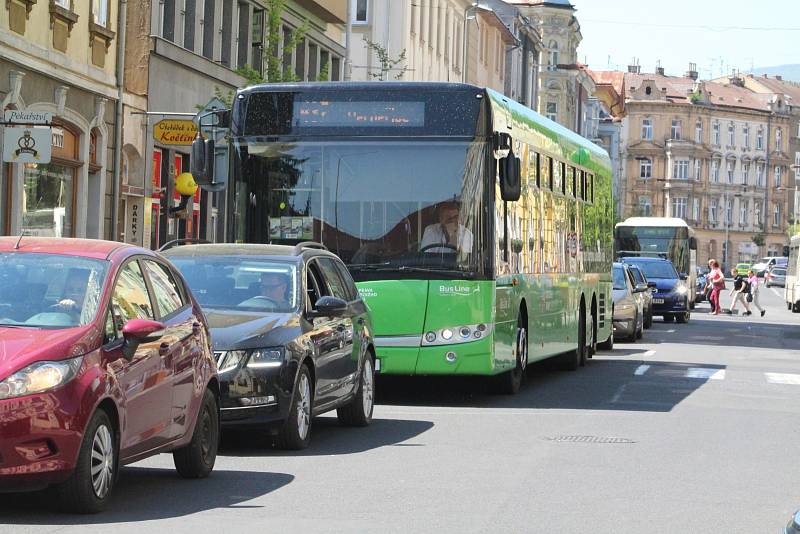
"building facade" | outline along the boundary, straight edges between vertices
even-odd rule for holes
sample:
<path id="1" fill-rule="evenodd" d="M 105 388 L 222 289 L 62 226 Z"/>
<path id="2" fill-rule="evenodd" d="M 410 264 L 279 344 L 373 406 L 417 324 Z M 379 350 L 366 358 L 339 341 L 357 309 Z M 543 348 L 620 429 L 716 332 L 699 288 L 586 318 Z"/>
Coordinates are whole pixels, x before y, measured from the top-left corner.
<path id="1" fill-rule="evenodd" d="M 52 114 L 51 142 L 52 160 L 48 163 L 0 163 L 0 235 L 28 234 L 44 236 L 106 238 L 111 237 L 110 224 L 113 214 L 115 135 L 119 122 L 115 112 L 119 94 L 116 56 L 118 0 L 53 0 L 47 3 L 28 0 L 8 0 L 0 10 L 0 98 L 3 110 L 28 110 Z M 0 144 L 14 142 L 4 138 L 0 128 Z"/>
<path id="2" fill-rule="evenodd" d="M 268 3 L 260 0 L 143 0 L 136 10 L 129 6 L 127 19 L 128 41 L 125 51 L 125 136 L 122 184 L 124 218 L 119 227 L 120 236 L 126 241 L 155 248 L 177 237 L 198 237 L 218 242 L 225 239 L 225 190 L 215 193 L 199 190 L 180 218 L 169 214 L 181 201 L 174 189 L 174 178 L 189 169 L 191 141 L 196 131 L 191 122 L 197 112 L 216 96 L 227 107 L 235 89 L 246 85 L 245 70 L 267 79 L 267 56 L 275 52 L 268 47 Z M 313 1 L 297 0 L 287 2 L 282 13 L 278 54 L 282 76 L 302 81 L 337 80 L 342 79 L 344 66 L 344 26 L 347 8 L 346 0 Z M 306 33 L 295 49 L 288 46 L 295 30 L 306 27 Z"/>
<path id="3" fill-rule="evenodd" d="M 684 77 L 665 76 L 661 73 L 643 74 L 635 67 L 624 75 L 624 117 L 621 131 L 622 155 L 621 178 L 622 218 L 635 215 L 681 217 L 695 229 L 698 242 L 698 265 L 716 257 L 727 265 L 753 260 L 760 255 L 780 255 L 786 240 L 788 197 L 786 186 L 789 172 L 788 145 L 789 112 L 783 95 L 753 93 L 740 83 L 728 85 L 698 80 L 694 68 Z"/>

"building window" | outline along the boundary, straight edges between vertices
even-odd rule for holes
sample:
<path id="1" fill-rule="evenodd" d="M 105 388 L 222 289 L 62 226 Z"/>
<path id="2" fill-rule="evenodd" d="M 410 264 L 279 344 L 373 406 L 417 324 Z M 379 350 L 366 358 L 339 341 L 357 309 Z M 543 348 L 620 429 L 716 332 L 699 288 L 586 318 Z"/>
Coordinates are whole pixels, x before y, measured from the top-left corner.
<path id="1" fill-rule="evenodd" d="M 652 212 L 652 205 L 651 200 L 649 196 L 639 196 L 639 216 L 651 216 Z"/>
<path id="2" fill-rule="evenodd" d="M 640 178 L 646 179 L 651 178 L 652 174 L 652 160 L 648 159 L 640 160 Z"/>
<path id="3" fill-rule="evenodd" d="M 733 200 L 731 199 L 727 199 L 726 201 L 725 216 L 725 221 L 726 225 L 730 224 L 732 220 L 733 206 Z"/>
<path id="4" fill-rule="evenodd" d="M 92 0 L 92 15 L 94 23 L 100 26 L 106 27 L 108 26 L 109 4 L 109 0 Z M 67 4 L 70 2 L 67 0 Z"/>
<path id="5" fill-rule="evenodd" d="M 750 163 L 748 162 L 743 162 L 742 165 L 742 183 L 743 185 L 747 185 L 749 180 L 749 175 Z"/>
<path id="6" fill-rule="evenodd" d="M 264 37 L 264 27 L 265 11 L 262 9 L 255 9 L 253 12 L 253 18 L 251 36 L 251 67 L 258 72 L 263 74 L 263 59 Z"/>
<path id="7" fill-rule="evenodd" d="M 740 208 L 739 223 L 743 226 L 748 224 L 749 201 L 744 200 L 740 200 Z"/>
<path id="8" fill-rule="evenodd" d="M 673 164 L 673 178 L 686 180 L 689 176 L 689 160 L 676 160 Z"/>
<path id="9" fill-rule="evenodd" d="M 642 123 L 641 138 L 644 140 L 652 140 L 653 136 L 653 124 L 651 118 L 643 118 Z"/>
<path id="10" fill-rule="evenodd" d="M 368 0 L 350 0 L 352 5 L 351 11 L 353 17 L 352 24 L 366 24 L 368 21 Z"/>
<path id="11" fill-rule="evenodd" d="M 553 102 L 547 102 L 546 107 L 546 117 L 552 121 L 557 122 L 558 116 L 558 108 L 557 103 Z"/>
<path id="12" fill-rule="evenodd" d="M 773 215 L 773 227 L 780 227 L 781 221 L 781 208 L 780 204 L 776 203 L 774 204 Z"/>
<path id="13" fill-rule="evenodd" d="M 795 168 L 794 172 L 795 176 L 795 180 L 800 180 L 800 152 L 795 152 L 795 156 L 794 161 Z"/>
<path id="14" fill-rule="evenodd" d="M 215 0 L 204 0 L 202 24 L 202 55 L 208 59 L 213 60 L 214 58 L 215 12 Z"/>
<path id="15" fill-rule="evenodd" d="M 728 146 L 730 147 L 734 147 L 735 145 L 735 126 L 733 122 L 730 122 L 728 128 Z"/>
<path id="16" fill-rule="evenodd" d="M 726 166 L 726 173 L 727 183 L 729 184 L 733 184 L 734 182 L 734 161 L 730 160 L 728 160 Z"/>
<path id="17" fill-rule="evenodd" d="M 716 224 L 717 220 L 717 211 L 718 207 L 716 199 L 711 199 L 709 205 L 709 223 Z"/>
<path id="18" fill-rule="evenodd" d="M 775 142 L 776 140 L 776 150 L 781 152 L 782 148 L 782 130 L 780 127 L 776 129 Z"/>
<path id="19" fill-rule="evenodd" d="M 70 10 L 71 10 L 71 0 L 54 0 L 54 4 L 65 9 Z"/>
<path id="20" fill-rule="evenodd" d="M 714 122 L 712 126 L 712 137 L 711 141 L 713 145 L 719 146 L 720 144 L 720 125 L 718 122 Z"/>
<path id="21" fill-rule="evenodd" d="M 671 123 L 671 139 L 676 140 L 681 140 L 681 121 L 673 119 Z"/>
<path id="22" fill-rule="evenodd" d="M 694 162 L 694 180 L 696 181 L 700 181 L 701 179 L 702 161 L 699 159 L 695 159 Z"/>
<path id="23" fill-rule="evenodd" d="M 760 187 L 765 187 L 764 171 L 765 167 L 763 163 L 756 163 L 756 185 Z"/>
<path id="24" fill-rule="evenodd" d="M 250 5 L 245 3 L 238 3 L 238 36 L 236 40 L 237 50 L 237 61 L 236 59 L 237 68 L 242 68 L 248 64 L 248 53 L 251 49 L 252 30 L 252 26 L 250 22 Z"/>
<path id="25" fill-rule="evenodd" d="M 162 29 L 161 34 L 162 38 L 175 42 L 175 0 L 165 0 L 161 3 Z"/>
<path id="26" fill-rule="evenodd" d="M 719 165 L 720 161 L 717 159 L 712 159 L 711 165 L 711 169 L 710 178 L 713 183 L 719 183 Z"/>
<path id="27" fill-rule="evenodd" d="M 746 124 L 743 127 L 743 148 L 745 149 L 749 149 L 750 144 L 749 135 L 749 126 L 750 125 Z"/>
<path id="28" fill-rule="evenodd" d="M 672 216 L 684 219 L 686 219 L 687 197 L 674 197 L 672 200 Z"/>
<path id="29" fill-rule="evenodd" d="M 697 143 L 701 143 L 702 141 L 702 123 L 699 119 L 696 123 L 695 130 L 695 142 Z"/>
<path id="30" fill-rule="evenodd" d="M 549 59 L 548 70 L 553 71 L 557 70 L 557 67 L 559 59 L 558 43 L 554 40 L 551 40 L 549 44 Z"/>
<path id="31" fill-rule="evenodd" d="M 764 136 L 763 127 L 759 126 L 757 133 L 756 144 L 756 149 L 759 150 L 763 150 L 763 144 Z"/>
<path id="32" fill-rule="evenodd" d="M 696 197 L 694 199 L 693 197 L 692 210 L 692 220 L 697 221 L 701 220 L 700 219 L 700 199 Z"/>
<path id="33" fill-rule="evenodd" d="M 776 165 L 774 169 L 774 175 L 775 187 L 780 187 L 781 185 L 781 173 L 782 169 L 781 166 Z"/>

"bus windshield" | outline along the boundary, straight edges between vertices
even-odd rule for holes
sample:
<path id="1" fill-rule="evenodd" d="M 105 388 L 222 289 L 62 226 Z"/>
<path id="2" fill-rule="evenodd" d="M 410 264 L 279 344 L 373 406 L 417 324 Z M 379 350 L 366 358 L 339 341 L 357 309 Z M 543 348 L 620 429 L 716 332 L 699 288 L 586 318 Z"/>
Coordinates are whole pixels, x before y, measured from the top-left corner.
<path id="1" fill-rule="evenodd" d="M 488 155 L 486 143 L 481 141 L 376 141 L 360 139 L 356 141 L 257 142 L 241 138 L 234 142 L 235 218 L 235 239 L 245 242 L 294 243 L 311 240 L 321 242 L 344 260 L 357 280 L 403 276 L 403 272 L 414 277 L 472 277 L 482 272 L 485 250 L 492 249 L 483 243 L 484 213 L 482 209 L 484 165 Z"/>
<path id="2" fill-rule="evenodd" d="M 689 236 L 686 228 L 675 227 L 627 226 L 619 225 L 616 229 L 616 252 L 619 257 L 637 256 L 648 257 L 660 257 L 671 260 L 680 271 L 689 273 L 690 257 Z M 645 275 L 649 276 L 645 270 Z"/>

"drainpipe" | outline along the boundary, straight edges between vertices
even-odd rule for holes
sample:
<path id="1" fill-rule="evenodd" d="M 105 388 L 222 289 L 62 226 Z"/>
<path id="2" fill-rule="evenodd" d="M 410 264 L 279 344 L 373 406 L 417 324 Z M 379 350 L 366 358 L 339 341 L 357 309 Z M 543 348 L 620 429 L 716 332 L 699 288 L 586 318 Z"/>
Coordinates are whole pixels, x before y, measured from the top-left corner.
<path id="1" fill-rule="evenodd" d="M 116 240 L 119 234 L 118 229 L 122 149 L 122 134 L 124 83 L 124 63 L 125 53 L 126 31 L 127 0 L 119 0 L 117 56 L 117 99 L 115 113 L 114 142 L 115 146 L 114 161 L 114 175 L 112 183 L 112 201 L 111 212 L 112 230 L 111 239 Z"/>
<path id="2" fill-rule="evenodd" d="M 347 0 L 346 9 L 346 19 L 345 47 L 344 70 L 343 77 L 344 81 L 351 81 L 352 71 L 352 56 L 351 52 L 352 46 L 352 0 Z"/>

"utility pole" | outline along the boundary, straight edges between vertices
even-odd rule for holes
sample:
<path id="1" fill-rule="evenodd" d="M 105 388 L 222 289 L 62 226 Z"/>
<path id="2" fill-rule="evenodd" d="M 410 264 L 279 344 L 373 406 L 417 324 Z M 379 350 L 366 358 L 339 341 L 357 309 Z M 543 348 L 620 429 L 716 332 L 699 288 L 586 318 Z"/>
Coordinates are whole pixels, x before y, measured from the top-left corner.
<path id="1" fill-rule="evenodd" d="M 351 81 L 352 69 L 351 49 L 352 47 L 352 6 L 353 2 L 351 0 L 347 0 L 346 9 L 346 23 L 345 46 L 344 73 L 343 77 L 344 81 Z"/>

